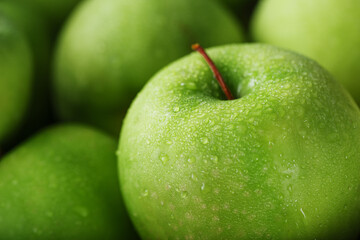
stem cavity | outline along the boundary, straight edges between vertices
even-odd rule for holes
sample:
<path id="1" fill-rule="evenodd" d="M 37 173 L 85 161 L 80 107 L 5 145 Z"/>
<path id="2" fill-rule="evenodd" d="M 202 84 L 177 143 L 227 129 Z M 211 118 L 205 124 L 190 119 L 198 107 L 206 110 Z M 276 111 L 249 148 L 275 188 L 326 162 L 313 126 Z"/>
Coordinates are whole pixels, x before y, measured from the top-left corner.
<path id="1" fill-rule="evenodd" d="M 228 100 L 233 100 L 234 98 L 230 90 L 229 89 L 226 85 L 221 75 L 213 61 L 211 59 L 202 47 L 197 43 L 196 43 L 192 45 L 192 49 L 195 51 L 198 51 L 205 59 L 214 75 L 214 76 L 220 85 L 221 88 Z"/>

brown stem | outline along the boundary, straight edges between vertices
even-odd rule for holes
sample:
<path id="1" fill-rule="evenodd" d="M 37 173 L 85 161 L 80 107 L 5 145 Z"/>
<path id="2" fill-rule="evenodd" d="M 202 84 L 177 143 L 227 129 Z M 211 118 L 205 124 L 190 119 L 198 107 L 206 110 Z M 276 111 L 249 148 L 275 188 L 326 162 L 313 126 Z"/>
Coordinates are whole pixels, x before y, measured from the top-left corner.
<path id="1" fill-rule="evenodd" d="M 197 43 L 192 45 L 192 49 L 195 51 L 198 51 L 205 59 L 208 64 L 214 75 L 214 76 L 220 85 L 220 86 L 222 89 L 228 100 L 233 100 L 234 98 L 231 92 L 227 86 L 226 85 L 222 77 L 214 63 L 211 59 L 207 54 L 203 48 Z"/>

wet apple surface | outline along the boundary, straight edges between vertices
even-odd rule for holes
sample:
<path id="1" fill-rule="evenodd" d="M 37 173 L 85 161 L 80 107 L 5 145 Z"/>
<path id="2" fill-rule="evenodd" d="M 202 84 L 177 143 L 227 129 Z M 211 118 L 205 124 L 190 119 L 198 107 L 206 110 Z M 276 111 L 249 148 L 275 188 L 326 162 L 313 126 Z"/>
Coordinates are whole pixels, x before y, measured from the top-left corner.
<path id="1" fill-rule="evenodd" d="M 215 48 L 208 51 L 236 99 L 227 100 L 203 58 L 197 52 L 177 61 L 156 74 L 139 94 L 130 108 L 121 133 L 118 155 L 121 188 L 130 216 L 143 239 L 228 238 L 261 239 L 337 239 L 342 237 L 355 238 L 359 231 L 360 141 L 360 112 L 352 98 L 328 73 L 315 62 L 300 55 L 267 45 L 249 44 Z"/>

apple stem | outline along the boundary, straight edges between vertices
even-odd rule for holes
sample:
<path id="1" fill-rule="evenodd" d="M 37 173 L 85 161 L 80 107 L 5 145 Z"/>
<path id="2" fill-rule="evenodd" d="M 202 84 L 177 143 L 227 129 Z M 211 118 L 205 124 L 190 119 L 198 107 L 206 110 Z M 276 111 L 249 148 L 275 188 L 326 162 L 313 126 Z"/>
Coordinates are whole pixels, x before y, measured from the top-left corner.
<path id="1" fill-rule="evenodd" d="M 197 51 L 203 56 L 210 67 L 214 75 L 214 76 L 220 85 L 220 86 L 222 89 L 228 100 L 233 100 L 234 98 L 231 92 L 225 83 L 221 75 L 213 61 L 211 59 L 202 47 L 197 43 L 196 43 L 192 45 L 192 49 L 195 51 Z"/>

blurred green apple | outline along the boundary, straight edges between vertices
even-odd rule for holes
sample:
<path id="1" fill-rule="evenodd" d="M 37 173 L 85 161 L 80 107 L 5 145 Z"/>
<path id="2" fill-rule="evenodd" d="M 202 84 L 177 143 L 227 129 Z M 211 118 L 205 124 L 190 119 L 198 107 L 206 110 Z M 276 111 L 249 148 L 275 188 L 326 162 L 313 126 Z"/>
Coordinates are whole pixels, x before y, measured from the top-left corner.
<path id="1" fill-rule="evenodd" d="M 125 119 L 121 134 L 118 155 L 121 188 L 128 211 L 140 235 L 145 239 L 255 239 L 300 240 L 327 239 L 355 239 L 360 230 L 360 112 L 350 95 L 322 68 L 315 62 L 300 55 L 267 45 L 250 44 L 222 46 L 208 51 L 236 99 L 226 100 L 206 63 L 197 52 L 170 65 L 155 75 L 139 94 L 131 106 Z"/>
<path id="2" fill-rule="evenodd" d="M 119 189 L 116 168 L 116 158 L 114 153 L 116 148 L 116 141 L 102 133 L 87 127 L 76 125 L 60 125 L 43 131 L 8 154 L 0 162 L 0 238 L 8 240 L 33 239 L 39 240 L 44 239 L 62 239 L 66 240 L 73 239 L 81 240 L 100 239 L 130 239 L 134 237 L 130 223 L 125 211 Z"/>
<path id="3" fill-rule="evenodd" d="M 268 43 L 291 49 L 308 56 L 316 60 L 333 74 L 336 79 L 345 86 L 352 95 L 358 104 L 360 104 L 360 69 L 358 65 L 360 61 L 360 1 L 358 0 L 291 0 L 263 0 L 259 5 L 253 18 L 252 29 L 254 40 Z"/>
<path id="4" fill-rule="evenodd" d="M 35 72 L 36 78 L 42 78 L 49 76 L 43 74 L 48 72 L 50 57 L 50 39 L 49 33 L 48 26 L 45 19 L 33 12 L 28 10 L 25 6 L 16 2 L 12 2 L 2 1 L 0 4 L 0 13 L 8 18 L 10 22 L 22 31 L 27 39 L 31 47 L 34 57 L 34 61 L 36 73 Z"/>
<path id="5" fill-rule="evenodd" d="M 137 93 L 149 78 L 158 70 L 166 64 L 186 54 L 190 51 L 188 46 L 195 41 L 200 41 L 206 46 L 243 41 L 241 28 L 229 12 L 214 1 L 200 0 L 183 0 L 179 1 L 157 0 L 91 0 L 83 3 L 70 18 L 63 31 L 57 50 L 55 62 L 55 80 L 54 87 L 57 112 L 61 119 L 86 122 L 97 126 L 117 135 L 121 125 L 121 121 L 130 103 Z"/>
<path id="6" fill-rule="evenodd" d="M 75 6 L 83 0 L 1 0 L 16 3 L 18 3 L 28 9 L 28 12 L 35 12 L 41 15 L 50 21 L 50 24 L 60 25 L 66 18 L 70 13 Z"/>
<path id="7" fill-rule="evenodd" d="M 45 19 L 31 11 L 23 5 L 16 2 L 2 1 L 4 2 L 0 2 L 0 14 L 5 16 L 24 34 L 28 41 L 31 49 L 34 64 L 33 79 L 31 87 L 31 97 L 27 111 L 24 124 L 21 129 L 18 138 L 14 139 L 13 142 L 17 142 L 19 138 L 27 137 L 31 134 L 45 125 L 50 121 L 50 86 L 50 69 L 50 32 Z"/>
<path id="8" fill-rule="evenodd" d="M 0 149 L 8 137 L 16 131 L 22 121 L 28 105 L 30 94 L 32 71 L 32 55 L 28 43 L 25 38 L 17 28 L 9 22 L 9 20 L 0 13 Z"/>

